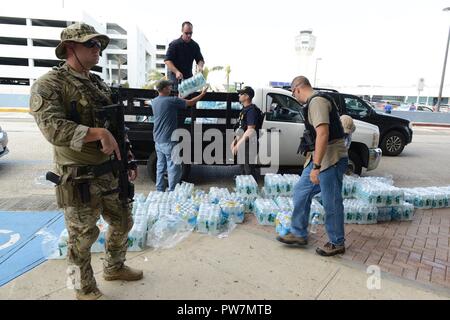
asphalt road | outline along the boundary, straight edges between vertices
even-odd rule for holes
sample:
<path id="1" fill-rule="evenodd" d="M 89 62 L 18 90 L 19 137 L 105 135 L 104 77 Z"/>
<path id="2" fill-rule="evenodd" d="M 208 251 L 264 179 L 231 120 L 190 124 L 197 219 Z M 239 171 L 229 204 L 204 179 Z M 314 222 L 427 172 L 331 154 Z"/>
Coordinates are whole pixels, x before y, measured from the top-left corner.
<path id="1" fill-rule="evenodd" d="M 0 118 L 0 125 L 8 132 L 10 153 L 0 159 L 0 185 L 1 189 L 0 210 L 35 210 L 54 209 L 54 193 L 53 186 L 44 180 L 45 173 L 52 168 L 52 148 L 42 135 L 30 116 L 26 114 L 19 115 L 6 113 L 1 113 Z M 450 185 L 450 166 L 447 161 L 450 157 L 450 129 L 416 127 L 414 131 L 413 143 L 407 146 L 402 154 L 397 157 L 383 157 L 379 167 L 375 170 L 362 174 L 373 176 L 393 176 L 396 186 L 404 187 L 435 186 Z M 197 187 L 208 189 L 212 186 L 224 186 L 234 188 L 233 176 L 239 174 L 239 168 L 234 166 L 228 167 L 202 166 L 193 166 L 190 179 Z M 145 166 L 139 166 L 139 177 L 136 183 L 136 192 L 145 194 L 156 188 L 150 180 Z"/>

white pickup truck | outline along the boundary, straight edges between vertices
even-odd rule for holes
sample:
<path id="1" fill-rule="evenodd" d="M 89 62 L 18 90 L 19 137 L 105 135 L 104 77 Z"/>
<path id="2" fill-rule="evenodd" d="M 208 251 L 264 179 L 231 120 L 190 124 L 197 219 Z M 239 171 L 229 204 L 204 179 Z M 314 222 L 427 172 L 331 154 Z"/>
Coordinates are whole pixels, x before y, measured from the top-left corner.
<path id="1" fill-rule="evenodd" d="M 256 89 L 253 101 L 265 114 L 262 129 L 278 130 L 279 134 L 279 152 L 280 166 L 297 166 L 305 162 L 304 157 L 297 153 L 299 143 L 305 129 L 304 120 L 300 111 L 301 106 L 292 96 L 291 92 L 287 90 L 275 88 L 264 88 L 260 89 Z M 378 166 L 382 152 L 378 147 L 379 139 L 379 130 L 377 126 L 364 122 L 358 120 L 354 120 L 356 129 L 352 136 L 352 143 L 349 152 L 351 170 L 360 175 L 363 167 L 369 170 L 373 170 Z"/>
<path id="2" fill-rule="evenodd" d="M 292 96 L 290 91 L 277 88 L 256 88 L 253 102 L 264 112 L 264 119 L 262 128 L 272 132 L 277 131 L 279 135 L 279 143 L 278 147 L 279 159 L 271 159 L 278 162 L 273 164 L 282 167 L 288 166 L 297 167 L 302 167 L 306 159 L 297 152 L 299 143 L 305 129 L 304 120 L 301 113 L 301 106 Z M 124 104 L 126 119 L 126 125 L 129 129 L 128 134 L 138 163 L 147 165 L 151 179 L 156 180 L 156 153 L 154 148 L 151 103 L 151 99 L 159 95 L 153 90 L 113 88 Z M 238 97 L 237 93 L 210 92 L 198 103 L 197 108 L 179 112 L 179 126 L 191 131 L 193 137 L 200 123 L 203 134 L 209 129 L 217 129 L 225 135 L 227 129 L 232 129 L 238 117 L 240 106 L 238 102 Z M 378 166 L 382 152 L 378 147 L 379 139 L 379 127 L 355 119 L 356 130 L 352 136 L 352 143 L 349 151 L 350 167 L 356 174 L 361 174 L 363 168 L 373 170 Z M 186 179 L 189 173 L 191 164 L 210 164 L 192 156 L 192 161 L 183 163 L 183 179 Z M 224 138 L 222 148 L 223 159 L 213 165 L 230 165 L 227 150 L 229 146 Z M 203 151 L 211 143 L 199 137 L 192 144 L 191 154 L 198 150 L 200 144 Z M 264 148 L 268 140 L 260 138 L 260 147 Z"/>

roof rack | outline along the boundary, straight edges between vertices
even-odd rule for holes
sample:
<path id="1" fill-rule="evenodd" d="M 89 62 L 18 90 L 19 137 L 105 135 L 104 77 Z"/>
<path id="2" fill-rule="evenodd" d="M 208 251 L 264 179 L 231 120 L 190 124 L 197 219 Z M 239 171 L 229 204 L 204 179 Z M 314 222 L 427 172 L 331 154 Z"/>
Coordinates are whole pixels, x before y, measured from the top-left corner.
<path id="1" fill-rule="evenodd" d="M 337 90 L 333 89 L 321 88 L 317 88 L 313 87 L 314 90 L 319 91 L 326 91 L 330 92 L 339 93 Z"/>

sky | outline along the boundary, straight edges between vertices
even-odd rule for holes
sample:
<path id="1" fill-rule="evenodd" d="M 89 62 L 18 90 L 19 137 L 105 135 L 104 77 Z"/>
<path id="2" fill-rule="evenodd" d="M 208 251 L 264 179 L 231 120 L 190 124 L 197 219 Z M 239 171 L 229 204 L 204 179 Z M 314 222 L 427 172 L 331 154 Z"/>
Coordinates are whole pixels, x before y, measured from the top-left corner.
<path id="1" fill-rule="evenodd" d="M 318 84 L 338 86 L 368 85 L 379 86 L 416 86 L 420 78 L 424 78 L 426 86 L 438 86 L 440 82 L 450 24 L 450 10 L 444 13 L 443 9 L 450 6 L 450 0 L 316 0 L 312 1 L 262 0 L 258 1 L 236 0 L 219 1 L 195 0 L 186 1 L 118 0 L 16 0 L 6 5 L 12 8 L 25 6 L 39 10 L 51 10 L 56 7 L 81 9 L 93 16 L 126 25 L 137 24 L 150 41 L 173 40 L 181 35 L 181 22 L 188 20 L 194 24 L 193 40 L 199 42 L 207 67 L 231 65 L 231 80 L 257 86 L 267 85 L 269 81 L 289 81 L 303 72 L 297 68 L 298 57 L 295 52 L 295 36 L 302 30 L 310 29 L 317 38 L 314 58 L 320 57 L 317 70 Z M 447 78 L 450 85 L 450 61 L 446 67 Z M 224 78 L 223 73 L 218 73 L 213 77 Z"/>

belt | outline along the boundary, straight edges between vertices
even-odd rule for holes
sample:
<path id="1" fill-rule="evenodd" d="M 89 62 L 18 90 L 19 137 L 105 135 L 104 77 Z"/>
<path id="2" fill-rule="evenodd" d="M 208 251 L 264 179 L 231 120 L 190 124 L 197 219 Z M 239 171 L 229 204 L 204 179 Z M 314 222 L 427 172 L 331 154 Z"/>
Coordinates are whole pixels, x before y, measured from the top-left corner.
<path id="1" fill-rule="evenodd" d="M 117 172 L 119 169 L 119 163 L 116 161 L 108 161 L 98 165 L 96 165 L 76 166 L 76 176 L 90 175 L 95 177 L 96 178 L 111 172 Z"/>

